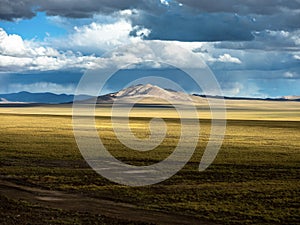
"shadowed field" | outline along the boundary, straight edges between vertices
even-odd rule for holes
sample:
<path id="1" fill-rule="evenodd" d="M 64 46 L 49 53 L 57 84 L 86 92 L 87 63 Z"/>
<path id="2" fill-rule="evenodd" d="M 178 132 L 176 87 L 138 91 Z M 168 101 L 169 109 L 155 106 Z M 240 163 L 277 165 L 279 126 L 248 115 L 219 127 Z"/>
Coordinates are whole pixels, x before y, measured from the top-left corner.
<path id="1" fill-rule="evenodd" d="M 161 183 L 151 186 L 135 188 L 115 184 L 103 178 L 92 170 L 83 159 L 78 149 L 73 135 L 70 106 L 0 107 L 0 147 L 1 201 L 0 224 L 26 223 L 35 224 L 45 223 L 58 224 L 126 224 L 159 223 L 160 216 L 172 216 L 189 224 L 233 224 L 297 224 L 300 219 L 299 205 L 300 131 L 300 103 L 293 102 L 228 101 L 228 121 L 226 137 L 220 152 L 213 164 L 205 172 L 198 172 L 199 163 L 210 133 L 210 113 L 206 106 L 198 106 L 201 126 L 201 136 L 195 153 L 184 169 L 171 178 Z M 168 127 L 167 136 L 159 148 L 149 152 L 138 152 L 126 148 L 116 139 L 111 126 L 109 105 L 103 105 L 97 109 L 96 123 L 104 143 L 113 155 L 124 162 L 136 165 L 149 165 L 164 159 L 175 149 L 180 133 L 180 125 L 176 111 L 168 107 L 145 107 L 141 106 L 134 109 L 131 115 L 131 129 L 139 138 L 147 138 L 149 134 L 148 121 L 154 116 L 164 117 Z M 119 216 L 107 212 L 99 207 L 99 211 L 89 210 L 83 211 L 54 203 L 57 199 L 50 197 L 34 201 L 34 196 L 40 196 L 39 192 L 48 190 L 74 196 L 79 202 L 87 198 L 95 204 L 100 201 L 119 204 L 123 206 L 114 210 L 122 210 L 124 205 L 135 211 L 142 210 L 158 220 L 151 220 L 137 216 L 130 216 L 130 211 Z M 33 188 L 32 199 L 21 195 L 28 187 Z"/>

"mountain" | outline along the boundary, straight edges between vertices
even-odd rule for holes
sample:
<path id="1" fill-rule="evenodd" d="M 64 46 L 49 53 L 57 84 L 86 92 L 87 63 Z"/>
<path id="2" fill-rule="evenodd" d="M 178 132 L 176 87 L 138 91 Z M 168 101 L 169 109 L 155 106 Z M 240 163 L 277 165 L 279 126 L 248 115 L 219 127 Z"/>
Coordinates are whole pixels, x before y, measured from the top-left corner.
<path id="1" fill-rule="evenodd" d="M 180 100 L 184 101 L 189 95 L 186 94 L 181 92 L 178 92 L 161 88 L 155 85 L 147 84 L 145 85 L 140 84 L 132 86 L 131 86 L 118 92 L 114 93 L 113 97 L 120 98 L 129 98 L 146 97 L 144 96 L 151 97 L 157 97 L 168 100 Z"/>
<path id="2" fill-rule="evenodd" d="M 160 96 L 169 98 L 173 96 L 167 91 L 157 86 L 156 86 L 149 84 L 144 85 L 138 84 L 140 85 L 131 86 L 127 88 L 115 93 L 114 96 L 120 98 L 129 97 L 149 96 Z"/>
<path id="3" fill-rule="evenodd" d="M 4 98 L 0 98 L 0 104 L 6 104 L 10 103 L 8 100 Z"/>
<path id="4" fill-rule="evenodd" d="M 51 93 L 38 93 L 22 92 L 18 92 L 20 93 L 4 94 L 0 94 L 1 102 L 4 103 L 4 102 L 9 103 L 33 103 L 52 104 L 69 103 L 73 101 L 74 95 L 70 95 L 62 94 L 59 95 Z M 82 95 L 78 97 L 83 100 L 90 98 L 92 96 Z"/>
<path id="5" fill-rule="evenodd" d="M 4 98 L 0 98 L 0 105 L 8 105 L 15 104 L 13 105 L 23 104 L 27 104 L 23 102 L 18 102 L 8 101 L 8 100 Z"/>
<path id="6" fill-rule="evenodd" d="M 173 90 L 168 89 L 164 89 L 155 85 L 148 84 L 142 85 L 144 84 L 137 84 L 139 85 L 134 85 L 127 88 L 121 90 L 117 92 L 97 97 L 97 103 L 111 103 L 115 101 L 117 99 L 122 101 L 123 102 L 131 102 L 137 99 L 138 98 L 143 98 L 145 99 L 141 102 L 150 102 L 152 101 L 156 103 L 162 103 L 168 101 L 182 102 L 187 101 L 188 97 L 192 98 L 194 96 L 191 96 L 182 92 L 177 92 Z"/>

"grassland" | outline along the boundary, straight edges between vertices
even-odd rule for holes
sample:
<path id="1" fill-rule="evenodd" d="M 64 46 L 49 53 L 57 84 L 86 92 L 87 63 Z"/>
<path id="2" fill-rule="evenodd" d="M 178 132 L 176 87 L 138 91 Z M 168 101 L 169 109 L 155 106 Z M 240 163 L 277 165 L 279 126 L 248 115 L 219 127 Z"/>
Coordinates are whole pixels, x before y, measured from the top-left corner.
<path id="1" fill-rule="evenodd" d="M 199 107 L 201 134 L 198 146 L 190 162 L 177 174 L 164 182 L 151 186 L 134 188 L 115 184 L 103 178 L 92 170 L 82 158 L 74 139 L 71 120 L 71 108 L 67 106 L 51 106 L 12 108 L 0 107 L 0 172 L 2 180 L 42 189 L 62 191 L 68 193 L 133 205 L 139 209 L 152 210 L 189 216 L 199 219 L 199 225 L 203 221 L 211 221 L 217 224 L 296 224 L 300 221 L 299 200 L 300 183 L 299 179 L 300 159 L 300 103 L 228 101 L 228 122 L 226 136 L 220 152 L 213 164 L 205 172 L 198 172 L 198 166 L 210 132 L 209 110 L 205 107 Z M 133 151 L 123 146 L 116 138 L 111 127 L 109 106 L 102 106 L 97 111 L 97 129 L 104 134 L 101 138 L 112 154 L 124 162 L 136 165 L 152 164 L 164 158 L 171 153 L 178 140 L 180 125 L 175 111 L 168 108 L 152 108 L 149 115 L 149 108 L 140 107 L 134 110 L 131 121 L 131 129 L 140 137 L 147 137 L 149 117 L 156 115 L 165 118 L 168 125 L 168 136 L 158 149 L 145 153 Z M 77 213 L 62 209 L 49 209 L 29 201 L 10 199 L 1 192 L 1 224 L 12 224 L 24 221 L 33 225 L 36 218 L 42 223 L 61 224 L 112 224 L 130 224 L 133 222 L 114 219 L 89 213 Z M 45 215 L 40 217 L 33 216 L 38 214 Z"/>

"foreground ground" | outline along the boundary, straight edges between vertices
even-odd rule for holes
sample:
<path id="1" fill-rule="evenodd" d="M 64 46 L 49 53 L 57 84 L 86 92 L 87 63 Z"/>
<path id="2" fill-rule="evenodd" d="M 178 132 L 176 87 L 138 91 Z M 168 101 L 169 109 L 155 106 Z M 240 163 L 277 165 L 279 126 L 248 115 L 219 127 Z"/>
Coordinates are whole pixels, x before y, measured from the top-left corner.
<path id="1" fill-rule="evenodd" d="M 204 172 L 197 171 L 203 150 L 208 140 L 210 129 L 209 114 L 206 109 L 200 109 L 202 134 L 194 156 L 182 171 L 164 182 L 151 186 L 135 188 L 115 184 L 103 178 L 92 170 L 83 160 L 73 137 L 70 106 L 11 108 L 0 108 L 0 194 L 1 198 L 0 209 L 0 224 L 7 224 L 160 224 L 297 224 L 300 219 L 299 203 L 300 135 L 300 122 L 299 103 L 278 103 L 240 102 L 229 102 L 229 106 L 227 131 L 223 146 L 215 162 Z M 179 135 L 179 123 L 173 110 L 168 108 L 153 108 L 153 113 L 165 117 L 168 125 L 168 136 L 159 148 L 152 152 L 140 153 L 124 148 L 116 138 L 110 125 L 109 110 L 104 106 L 97 115 L 97 129 L 106 135 L 101 138 L 113 155 L 125 162 L 136 165 L 150 165 L 168 156 L 176 145 Z M 131 121 L 133 131 L 140 137 L 147 137 L 149 117 L 145 116 L 149 109 L 141 107 L 134 112 L 134 117 Z"/>

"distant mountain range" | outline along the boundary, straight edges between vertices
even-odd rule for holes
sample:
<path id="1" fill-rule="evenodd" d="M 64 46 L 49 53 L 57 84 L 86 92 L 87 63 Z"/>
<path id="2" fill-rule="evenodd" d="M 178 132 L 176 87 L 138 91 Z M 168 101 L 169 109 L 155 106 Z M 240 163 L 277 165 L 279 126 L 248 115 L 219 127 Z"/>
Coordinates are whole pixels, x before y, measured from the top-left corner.
<path id="1" fill-rule="evenodd" d="M 18 92 L 20 93 L 4 94 L 0 94 L 0 103 L 4 104 L 15 103 L 13 104 L 21 103 L 19 104 L 30 103 L 53 104 L 68 103 L 73 102 L 74 96 L 75 95 L 71 95 L 61 94 L 60 95 L 51 93 L 38 93 L 22 92 Z M 85 95 L 81 95 L 80 94 L 79 99 L 84 100 L 90 98 L 91 98 L 91 96 Z"/>
<path id="2" fill-rule="evenodd" d="M 189 95 L 181 92 L 177 92 L 173 90 L 168 89 L 164 89 L 160 87 L 154 85 L 148 84 L 144 85 L 140 84 L 139 85 L 135 85 L 116 92 L 104 95 L 97 97 L 97 103 L 111 103 L 115 101 L 115 99 L 121 99 L 125 101 L 131 101 L 137 98 L 141 97 L 156 98 L 156 99 L 161 98 L 166 100 L 175 101 L 180 101 L 178 102 L 186 101 L 186 98 L 189 97 L 196 100 L 200 97 L 202 99 L 206 97 L 211 98 L 223 98 L 220 96 L 208 96 L 195 94 L 193 95 Z M 26 104 L 31 103 L 48 104 L 52 104 L 73 103 L 74 95 L 59 94 L 47 93 L 41 93 L 19 92 L 20 93 L 6 94 L 0 94 L 0 104 Z M 233 97 L 224 97 L 225 99 L 232 100 L 257 100 L 280 101 L 300 101 L 300 96 L 286 96 L 279 98 L 255 98 Z M 96 98 L 88 95 L 81 95 L 76 98 L 83 103 L 93 102 Z"/>
<path id="3" fill-rule="evenodd" d="M 278 98 L 263 98 L 245 97 L 234 97 L 220 96 L 206 95 L 192 94 L 195 96 L 206 98 L 223 98 L 229 100 L 257 100 L 274 101 L 300 101 L 300 96 L 285 96 Z"/>

